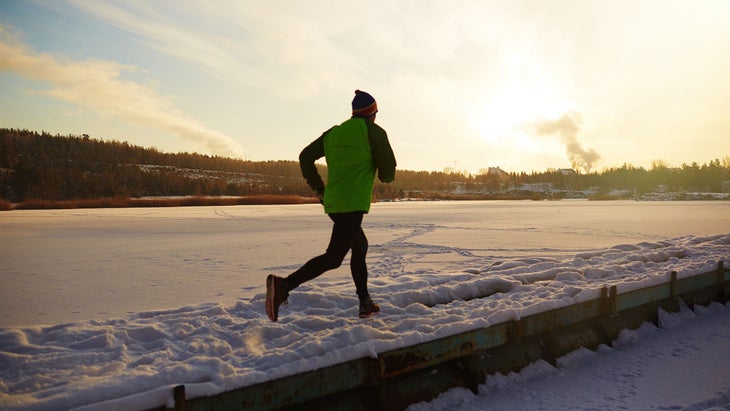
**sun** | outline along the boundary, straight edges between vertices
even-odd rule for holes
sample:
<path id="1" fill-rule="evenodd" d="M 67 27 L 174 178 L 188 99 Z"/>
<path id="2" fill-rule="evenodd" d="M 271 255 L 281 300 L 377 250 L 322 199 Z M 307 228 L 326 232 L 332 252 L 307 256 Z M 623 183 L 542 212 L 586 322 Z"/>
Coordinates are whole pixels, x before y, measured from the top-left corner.
<path id="1" fill-rule="evenodd" d="M 494 92 L 490 94 L 490 98 L 473 111 L 470 121 L 480 136 L 489 141 L 517 134 L 523 134 L 526 127 L 535 122 L 556 119 L 568 112 L 577 110 L 576 104 L 563 97 L 549 86 L 545 85 L 537 87 L 533 84 L 517 82 L 512 82 L 501 86 Z"/>

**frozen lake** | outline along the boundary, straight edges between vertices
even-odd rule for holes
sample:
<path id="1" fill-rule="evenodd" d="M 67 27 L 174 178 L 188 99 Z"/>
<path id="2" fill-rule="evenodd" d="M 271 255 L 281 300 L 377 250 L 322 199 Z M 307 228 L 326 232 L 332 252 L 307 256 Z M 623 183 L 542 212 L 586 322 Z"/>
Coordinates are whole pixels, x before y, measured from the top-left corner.
<path id="1" fill-rule="evenodd" d="M 286 275 L 326 248 L 331 224 L 317 205 L 39 211 L 0 212 L 0 409 L 23 411 L 141 409 L 173 405 L 172 387 L 185 383 L 188 398 L 211 395 L 397 349 L 597 298 L 601 288 L 616 285 L 618 294 L 666 282 L 672 270 L 681 278 L 713 270 L 719 261 L 730 261 L 730 202 L 647 203 L 635 202 L 433 202 L 376 204 L 364 223 L 370 239 L 370 292 L 383 311 L 366 321 L 357 318 L 357 301 L 347 265 L 293 291 L 274 324 L 264 314 L 264 277 L 270 273 Z M 558 369 L 541 360 L 512 375 L 489 375 L 476 396 L 463 389 L 451 390 L 431 404 L 415 404 L 413 410 L 472 409 L 694 409 L 725 408 L 730 398 L 730 314 L 730 304 L 714 304 L 674 314 L 660 313 L 660 325 L 644 324 L 640 330 L 623 332 L 613 347 L 602 346 L 595 352 L 580 349 L 560 359 Z"/>
<path id="2" fill-rule="evenodd" d="M 230 306 L 241 300 L 246 301 L 263 292 L 264 277 L 269 274 L 286 275 L 326 248 L 331 226 L 319 205 L 13 211 L 0 213 L 0 326 L 56 324 L 82 320 L 123 317 L 141 311 L 171 309 L 208 302 Z M 487 267 L 500 259 L 542 257 L 560 258 L 618 245 L 660 240 L 688 235 L 705 236 L 730 232 L 730 202 L 680 202 L 496 201 L 492 202 L 412 202 L 375 204 L 363 223 L 370 242 L 368 262 L 372 279 L 393 274 L 459 272 L 468 267 Z M 349 267 L 345 265 L 315 281 L 349 280 Z"/>

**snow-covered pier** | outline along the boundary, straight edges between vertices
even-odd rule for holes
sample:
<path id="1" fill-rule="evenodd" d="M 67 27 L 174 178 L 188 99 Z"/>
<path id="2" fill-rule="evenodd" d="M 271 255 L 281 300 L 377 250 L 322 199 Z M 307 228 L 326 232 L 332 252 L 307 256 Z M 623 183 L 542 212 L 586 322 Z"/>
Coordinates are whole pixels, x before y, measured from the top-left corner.
<path id="1" fill-rule="evenodd" d="M 486 375 L 519 370 L 530 363 L 542 359 L 554 364 L 557 358 L 582 347 L 594 349 L 601 344 L 611 345 L 621 330 L 638 328 L 644 322 L 658 323 L 659 311 L 676 312 L 682 306 L 706 305 L 714 301 L 726 302 L 730 297 L 730 272 L 720 260 L 715 270 L 678 279 L 677 272 L 670 272 L 665 283 L 619 292 L 616 286 L 596 290 L 597 296 L 572 305 L 556 308 L 503 322 L 495 325 L 392 350 L 326 367 L 237 389 L 213 396 L 185 400 L 185 385 L 175 386 L 175 410 L 214 410 L 235 409 L 258 410 L 289 409 L 363 409 L 398 410 L 418 401 L 428 400 L 448 389 L 460 386 L 476 391 Z"/>

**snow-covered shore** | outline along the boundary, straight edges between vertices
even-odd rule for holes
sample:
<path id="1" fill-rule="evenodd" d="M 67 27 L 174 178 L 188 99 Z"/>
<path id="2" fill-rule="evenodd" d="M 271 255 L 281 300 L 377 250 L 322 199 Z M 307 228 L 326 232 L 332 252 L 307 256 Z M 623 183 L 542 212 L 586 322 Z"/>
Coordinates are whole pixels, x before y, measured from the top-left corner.
<path id="1" fill-rule="evenodd" d="M 408 411 L 434 411 L 439 410 L 462 411 L 599 410 L 692 410 L 717 411 L 730 409 L 730 304 L 723 305 L 715 303 L 707 307 L 695 306 L 694 312 L 684 307 L 681 312 L 670 314 L 660 311 L 660 327 L 645 323 L 639 330 L 623 331 L 612 347 L 600 346 L 596 352 L 580 349 L 559 359 L 557 368 L 543 361 L 536 362 L 515 373 L 488 376 L 476 395 L 464 388 L 452 389 L 430 402 L 411 405 Z"/>
<path id="2" fill-rule="evenodd" d="M 499 202 L 491 203 L 379 204 L 367 218 L 365 227 L 370 239 L 371 292 L 383 309 L 382 315 L 366 321 L 358 320 L 356 302 L 346 265 L 294 291 L 277 324 L 267 321 L 263 308 L 263 277 L 269 273 L 285 274 L 325 248 L 329 226 L 315 206 L 239 207 L 175 210 L 85 210 L 14 213 L 0 219 L 4 235 L 2 242 L 3 326 L 0 330 L 0 409 L 43 410 L 83 407 L 90 409 L 141 409 L 171 402 L 172 386 L 185 383 L 189 396 L 212 394 L 473 329 L 594 297 L 603 285 L 617 285 L 620 291 L 665 282 L 670 271 L 677 271 L 680 277 L 711 270 L 719 260 L 730 260 L 730 205 L 721 203 L 687 203 L 680 209 L 659 203 Z M 727 307 L 713 306 L 709 311 L 727 323 Z M 494 395 L 494 380 L 488 380 L 484 395 Z M 729 380 L 717 389 L 730 390 Z M 56 317 L 56 306 L 67 310 Z M 489 298 L 469 298 L 493 292 Z M 46 315 L 25 314 L 29 309 Z"/>

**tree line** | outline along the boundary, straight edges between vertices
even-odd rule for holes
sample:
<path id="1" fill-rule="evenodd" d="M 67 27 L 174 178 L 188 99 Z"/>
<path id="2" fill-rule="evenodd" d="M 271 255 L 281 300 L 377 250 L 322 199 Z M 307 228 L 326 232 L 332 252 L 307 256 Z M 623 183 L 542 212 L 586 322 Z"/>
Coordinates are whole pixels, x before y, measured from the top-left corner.
<path id="1" fill-rule="evenodd" d="M 165 154 L 153 148 L 144 148 L 123 142 L 98 140 L 87 136 L 62 136 L 41 132 L 12 129 L 0 129 L 0 198 L 15 202 L 21 202 L 30 199 L 61 200 L 158 196 L 185 196 L 189 195 L 210 196 L 243 196 L 280 193 L 308 195 L 309 189 L 301 178 L 298 163 L 291 161 L 274 161 L 256 162 L 190 153 Z"/>
<path id="2" fill-rule="evenodd" d="M 301 176 L 298 161 L 251 161 L 191 153 L 167 153 L 122 142 L 98 140 L 87 135 L 52 135 L 46 132 L 2 128 L 0 132 L 0 199 L 17 203 L 33 199 L 58 201 L 103 198 L 132 198 L 162 196 L 238 196 L 277 195 L 312 196 L 311 191 Z M 629 164 L 587 174 L 580 174 L 563 170 L 526 173 L 505 173 L 501 171 L 477 174 L 398 170 L 396 181 L 390 184 L 375 183 L 374 196 L 379 199 L 418 198 L 533 198 L 549 191 L 556 193 L 591 190 L 598 192 L 621 190 L 643 193 L 656 190 L 726 192 L 730 178 L 730 156 L 701 165 L 694 163 L 672 168 L 656 160 L 649 170 Z M 326 176 L 326 166 L 319 165 L 321 175 Z"/>

